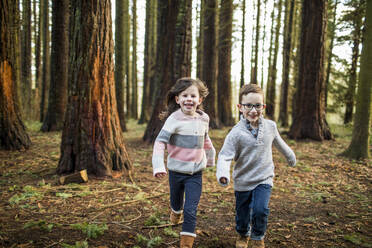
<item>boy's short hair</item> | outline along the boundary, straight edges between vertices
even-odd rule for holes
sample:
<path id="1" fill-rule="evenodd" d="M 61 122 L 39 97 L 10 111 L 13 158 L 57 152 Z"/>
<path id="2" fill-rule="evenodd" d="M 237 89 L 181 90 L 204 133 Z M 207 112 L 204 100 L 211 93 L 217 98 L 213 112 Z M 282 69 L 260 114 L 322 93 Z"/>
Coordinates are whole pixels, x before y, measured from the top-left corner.
<path id="1" fill-rule="evenodd" d="M 263 91 L 257 84 L 253 84 L 251 83 L 242 86 L 239 92 L 239 103 L 241 102 L 243 94 L 244 95 L 246 95 L 250 93 L 257 93 L 262 94 L 263 97 L 264 95 Z"/>

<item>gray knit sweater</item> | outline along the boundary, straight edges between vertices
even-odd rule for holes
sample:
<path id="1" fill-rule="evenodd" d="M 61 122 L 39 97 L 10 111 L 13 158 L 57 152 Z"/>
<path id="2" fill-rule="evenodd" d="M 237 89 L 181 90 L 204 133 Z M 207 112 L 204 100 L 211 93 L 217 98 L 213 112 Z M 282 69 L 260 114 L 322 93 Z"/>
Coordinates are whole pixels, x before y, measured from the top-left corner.
<path id="1" fill-rule="evenodd" d="M 290 166 L 295 166 L 296 162 L 296 158 L 294 153 L 281 137 L 277 129 L 275 122 L 262 118 L 259 119 L 259 125 L 257 140 L 247 128 L 246 123 L 246 119 L 243 118 L 236 124 L 226 137 L 224 144 L 218 156 L 216 177 L 219 183 L 222 176 L 228 179 L 227 185 L 230 181 L 230 165 L 233 159 L 236 160 L 233 171 L 234 189 L 237 191 L 248 191 L 253 190 L 258 184 L 266 184 L 273 185 L 274 169 L 274 165 L 272 157 L 272 144 L 285 156 Z"/>

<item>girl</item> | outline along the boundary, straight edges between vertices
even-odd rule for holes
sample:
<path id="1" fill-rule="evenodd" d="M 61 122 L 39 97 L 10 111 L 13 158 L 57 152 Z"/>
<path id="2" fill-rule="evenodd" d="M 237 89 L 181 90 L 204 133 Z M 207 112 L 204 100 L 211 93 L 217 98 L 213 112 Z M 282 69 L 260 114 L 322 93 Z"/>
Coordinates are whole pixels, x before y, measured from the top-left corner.
<path id="1" fill-rule="evenodd" d="M 272 157 L 272 144 L 286 157 L 287 161 L 290 166 L 295 166 L 296 162 L 295 154 L 280 136 L 274 121 L 268 120 L 263 118 L 262 114 L 265 107 L 263 92 L 261 88 L 255 84 L 249 84 L 243 86 L 240 91 L 238 107 L 243 116 L 239 123 L 234 126 L 227 136 L 219 154 L 217 164 L 217 181 L 224 186 L 228 185 L 230 181 L 230 165 L 233 159 L 235 162 L 233 172 L 234 186 L 236 202 L 236 230 L 239 234 L 236 243 L 236 248 L 246 248 L 250 242 L 249 247 L 260 248 L 264 248 L 264 236 L 266 231 L 269 212 L 269 201 L 273 184 L 274 172 L 274 165 Z"/>
<path id="2" fill-rule="evenodd" d="M 195 232 L 197 207 L 200 199 L 202 188 L 202 171 L 208 166 L 214 166 L 215 160 L 215 150 L 208 135 L 209 120 L 209 116 L 202 111 L 202 102 L 208 94 L 208 90 L 202 81 L 197 79 L 185 78 L 180 78 L 167 94 L 167 110 L 160 115 L 161 120 L 167 118 L 164 125 L 156 139 L 154 145 L 152 161 L 153 167 L 153 175 L 158 178 L 162 178 L 167 174 L 164 163 L 164 152 L 166 144 L 168 150 L 167 165 L 169 175 L 170 197 L 170 220 L 172 224 L 176 224 L 181 223 L 182 211 L 184 216 L 180 241 L 180 247 L 191 247 L 196 236 Z"/>

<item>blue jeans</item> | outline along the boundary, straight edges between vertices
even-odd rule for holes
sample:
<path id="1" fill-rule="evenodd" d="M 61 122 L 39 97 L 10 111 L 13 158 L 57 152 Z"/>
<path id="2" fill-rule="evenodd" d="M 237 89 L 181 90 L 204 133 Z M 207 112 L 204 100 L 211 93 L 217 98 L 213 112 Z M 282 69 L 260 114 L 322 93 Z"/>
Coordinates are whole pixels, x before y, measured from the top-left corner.
<path id="1" fill-rule="evenodd" d="M 202 173 L 201 171 L 192 175 L 185 174 L 172 171 L 169 171 L 170 198 L 170 204 L 172 209 L 176 211 L 180 211 L 183 207 L 184 217 L 184 221 L 182 227 L 182 232 L 190 234 L 194 234 L 195 230 L 196 222 L 196 217 L 197 209 L 201 195 L 202 189 Z"/>
<path id="2" fill-rule="evenodd" d="M 271 194 L 271 186 L 267 184 L 261 184 L 257 186 L 257 187 L 250 191 L 235 191 L 236 205 L 236 231 L 242 236 L 250 236 L 252 240 L 259 240 L 263 239 L 266 231 L 268 219 L 269 211 L 269 207 L 268 207 Z"/>

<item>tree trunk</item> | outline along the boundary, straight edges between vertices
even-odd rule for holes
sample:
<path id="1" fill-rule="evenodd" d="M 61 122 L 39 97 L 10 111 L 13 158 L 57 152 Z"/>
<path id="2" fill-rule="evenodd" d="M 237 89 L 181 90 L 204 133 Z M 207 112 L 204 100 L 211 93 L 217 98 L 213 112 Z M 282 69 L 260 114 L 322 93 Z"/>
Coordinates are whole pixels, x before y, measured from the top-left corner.
<path id="1" fill-rule="evenodd" d="M 192 0 L 184 0 L 180 1 L 179 10 L 177 20 L 176 29 L 176 33 L 174 61 L 174 69 L 173 67 L 174 75 L 173 82 L 182 77 L 190 77 L 191 73 L 191 62 L 192 40 L 192 22 L 191 24 L 192 16 Z"/>
<path id="2" fill-rule="evenodd" d="M 124 3 L 123 17 L 124 19 L 124 29 L 123 31 L 125 36 L 124 43 L 124 48 L 125 54 L 124 59 L 126 60 L 125 65 L 125 77 L 126 99 L 126 117 L 129 118 L 132 116 L 131 110 L 131 102 L 132 104 L 131 97 L 131 93 L 132 89 L 131 86 L 132 82 L 131 77 L 131 72 L 130 67 L 131 69 L 130 58 L 130 27 L 130 23 L 129 4 L 129 0 L 125 0 Z"/>
<path id="3" fill-rule="evenodd" d="M 290 62 L 292 47 L 291 48 L 292 40 L 292 34 L 293 20 L 294 6 L 295 0 L 287 0 L 288 4 L 286 4 L 286 12 L 284 37 L 283 48 L 283 73 L 281 86 L 280 101 L 279 121 L 283 127 L 288 127 L 288 103 L 289 79 L 290 69 L 291 65 Z"/>
<path id="4" fill-rule="evenodd" d="M 244 76 L 245 71 L 244 69 L 245 65 L 245 61 L 244 57 L 245 51 L 245 24 L 246 6 L 246 0 L 242 0 L 242 24 L 241 37 L 242 41 L 241 48 L 241 62 L 240 81 L 240 87 L 242 87 L 245 83 L 245 74 Z"/>
<path id="5" fill-rule="evenodd" d="M 87 169 L 88 174 L 94 174 L 98 176 L 113 176 L 113 173 L 131 175 L 132 169 L 132 164 L 127 153 L 119 121 L 116 103 L 114 82 L 113 45 L 111 11 L 111 0 L 102 0 L 100 1 L 71 1 L 70 38 L 71 44 L 70 49 L 68 103 L 66 113 L 66 119 L 62 135 L 61 154 L 57 170 L 57 174 L 71 173 Z"/>
<path id="6" fill-rule="evenodd" d="M 146 2 L 146 10 L 145 33 L 145 40 L 144 59 L 144 63 L 143 86 L 143 92 L 141 110 L 141 115 L 138 123 L 141 124 L 145 123 L 149 121 L 151 112 L 150 113 L 151 107 L 151 96 L 150 92 L 151 80 L 153 73 L 154 60 L 154 56 L 153 52 L 154 50 L 153 46 L 155 45 L 153 41 L 156 27 L 156 22 L 154 23 L 155 18 L 156 14 L 154 11 L 155 0 L 150 0 Z"/>
<path id="7" fill-rule="evenodd" d="M 203 66 L 201 79 L 205 82 L 209 90 L 209 94 L 205 101 L 205 108 L 210 118 L 210 128 L 219 128 L 220 125 L 219 120 L 217 100 L 217 72 L 217 53 L 216 40 L 217 34 L 216 25 L 217 7 L 218 0 L 204 0 L 204 9 L 203 14 L 204 26 L 202 27 L 203 33 L 203 61 L 202 66 Z"/>
<path id="8" fill-rule="evenodd" d="M 177 18 L 180 4 L 180 0 L 166 1 L 168 0 L 158 0 L 158 21 L 157 44 L 157 58 L 155 76 L 155 84 L 161 86 L 157 92 L 153 111 L 151 117 L 144 134 L 143 140 L 149 143 L 154 142 L 163 124 L 159 117 L 160 112 L 164 109 L 165 96 L 167 92 L 175 82 L 173 73 L 175 52 L 176 28 Z"/>
<path id="9" fill-rule="evenodd" d="M 282 0 L 279 0 L 278 7 L 278 13 L 276 21 L 275 35 L 274 50 L 272 63 L 270 69 L 270 76 L 268 81 L 267 88 L 266 102 L 267 106 L 265 112 L 268 118 L 272 119 L 273 121 L 275 118 L 275 111 L 276 91 L 276 87 L 277 67 L 276 69 L 277 63 L 277 59 L 279 47 L 279 40 L 281 24 Z"/>
<path id="10" fill-rule="evenodd" d="M 40 115 L 40 121 L 43 122 L 44 120 L 48 104 L 48 97 L 50 81 L 50 47 L 49 43 L 50 43 L 49 20 L 49 7 L 48 0 L 41 0 L 39 1 L 43 1 L 43 14 L 42 18 L 43 32 L 43 52 L 42 75 L 42 88 L 41 92 Z"/>
<path id="11" fill-rule="evenodd" d="M 362 7 L 358 4 L 360 6 L 356 6 L 352 21 L 354 30 L 352 32 L 352 40 L 353 44 L 352 51 L 352 61 L 350 70 L 349 75 L 347 91 L 345 97 L 345 107 L 344 124 L 347 124 L 351 122 L 353 117 L 353 112 L 355 100 L 355 93 L 357 81 L 357 74 L 359 54 L 359 48 L 362 37 L 362 30 L 363 12 L 360 8 Z"/>
<path id="12" fill-rule="evenodd" d="M 64 116 L 66 107 L 67 97 L 68 71 L 68 49 L 69 45 L 68 38 L 69 12 L 69 0 L 52 0 L 52 36 L 51 59 L 51 72 L 50 79 L 51 77 L 49 94 L 48 109 L 41 131 L 45 132 L 52 131 L 58 131 L 63 129 Z"/>
<path id="13" fill-rule="evenodd" d="M 336 0 L 334 5 L 333 8 L 332 14 L 333 16 L 332 20 L 329 24 L 329 29 L 328 33 L 329 33 L 330 44 L 328 49 L 327 64 L 326 76 L 325 85 L 325 105 L 327 110 L 328 100 L 328 92 L 330 77 L 332 65 L 333 51 L 335 35 L 336 26 L 336 22 L 337 10 L 338 0 Z"/>
<path id="14" fill-rule="evenodd" d="M 226 126 L 232 126 L 234 122 L 232 115 L 232 96 L 231 73 L 231 58 L 232 36 L 233 7 L 233 0 L 227 0 L 221 2 L 219 26 L 220 26 L 219 33 L 218 60 L 218 92 L 225 92 L 219 95 L 218 104 L 219 114 L 219 118 L 222 124 Z"/>
<path id="15" fill-rule="evenodd" d="M 260 34 L 260 13 L 261 3 L 260 5 L 261 0 L 258 0 L 257 3 L 257 8 L 256 25 L 256 29 L 254 51 L 253 66 L 251 79 L 251 83 L 256 84 L 258 83 L 257 79 L 258 63 L 258 53 Z"/>
<path id="16" fill-rule="evenodd" d="M 116 0 L 115 31 L 116 29 L 115 36 L 115 81 L 116 93 L 117 107 L 119 119 L 120 124 L 122 131 L 127 131 L 125 118 L 124 107 L 124 89 L 126 70 L 125 72 L 126 65 L 126 61 L 124 44 L 126 37 L 125 28 L 124 30 L 125 24 L 124 5 L 125 0 Z"/>
<path id="17" fill-rule="evenodd" d="M 23 28 L 21 34 L 22 34 L 21 39 L 22 44 L 21 48 L 22 52 L 21 59 L 22 64 L 21 67 L 21 77 L 22 99 L 21 98 L 22 105 L 22 114 L 23 118 L 27 119 L 31 119 L 31 102 L 32 86 L 31 63 L 32 56 L 31 55 L 31 41 L 32 43 L 31 36 L 31 0 L 23 0 L 22 3 L 23 8 L 22 11 L 22 23 Z"/>
<path id="18" fill-rule="evenodd" d="M 267 6 L 267 0 L 264 0 L 264 19 L 263 23 L 264 23 L 262 35 L 262 47 L 261 70 L 261 87 L 263 90 L 264 86 L 264 58 L 263 54 L 265 54 L 265 45 L 264 47 L 266 36 L 266 24 Z"/>
<path id="19" fill-rule="evenodd" d="M 38 120 L 40 120 L 41 113 L 40 112 L 41 101 L 42 77 L 41 54 L 41 43 L 43 31 L 42 21 L 43 9 L 43 1 L 37 1 L 39 2 L 38 15 L 36 15 L 36 9 L 35 12 L 35 23 L 37 18 L 37 30 L 35 33 L 35 88 L 33 92 L 33 104 L 32 102 L 33 110 L 33 119 Z"/>
<path id="20" fill-rule="evenodd" d="M 131 117 L 136 120 L 138 119 L 138 95 L 137 74 L 137 11 L 136 0 L 132 0 L 132 31 L 133 29 L 132 36 L 133 34 L 132 43 L 132 90 L 131 95 L 132 93 L 131 100 L 132 100 L 131 105 Z"/>
<path id="21" fill-rule="evenodd" d="M 356 111 L 354 119 L 354 123 L 351 143 L 343 155 L 353 159 L 365 159 L 370 157 L 369 144 L 371 123 L 371 115 L 372 103 L 371 99 L 372 87 L 372 1 L 367 1 L 365 27 L 363 37 L 363 46 L 361 56 L 359 81 L 357 93 Z"/>
<path id="22" fill-rule="evenodd" d="M 203 62 L 203 37 L 204 31 L 203 33 L 204 22 L 205 0 L 200 0 L 200 6 L 199 19 L 200 17 L 199 26 L 199 36 L 197 40 L 197 72 L 196 74 L 198 79 L 202 78 L 203 72 L 202 74 L 203 64 L 202 66 Z"/>
<path id="23" fill-rule="evenodd" d="M 327 13 L 326 0 L 303 0 L 301 44 L 300 51 L 299 75 L 302 75 L 298 78 L 294 114 L 294 119 L 289 134 L 291 138 L 298 139 L 304 139 L 308 138 L 320 141 L 333 138 L 325 118 L 324 85 L 324 45 L 327 22 L 326 13 Z"/>
<path id="24" fill-rule="evenodd" d="M 3 0 L 0 4 L 0 34 L 2 38 L 0 45 L 0 149 L 15 150 L 27 149 L 31 144 L 30 140 L 20 116 L 17 89 L 20 80 L 19 39 L 19 17 L 18 0 Z"/>

